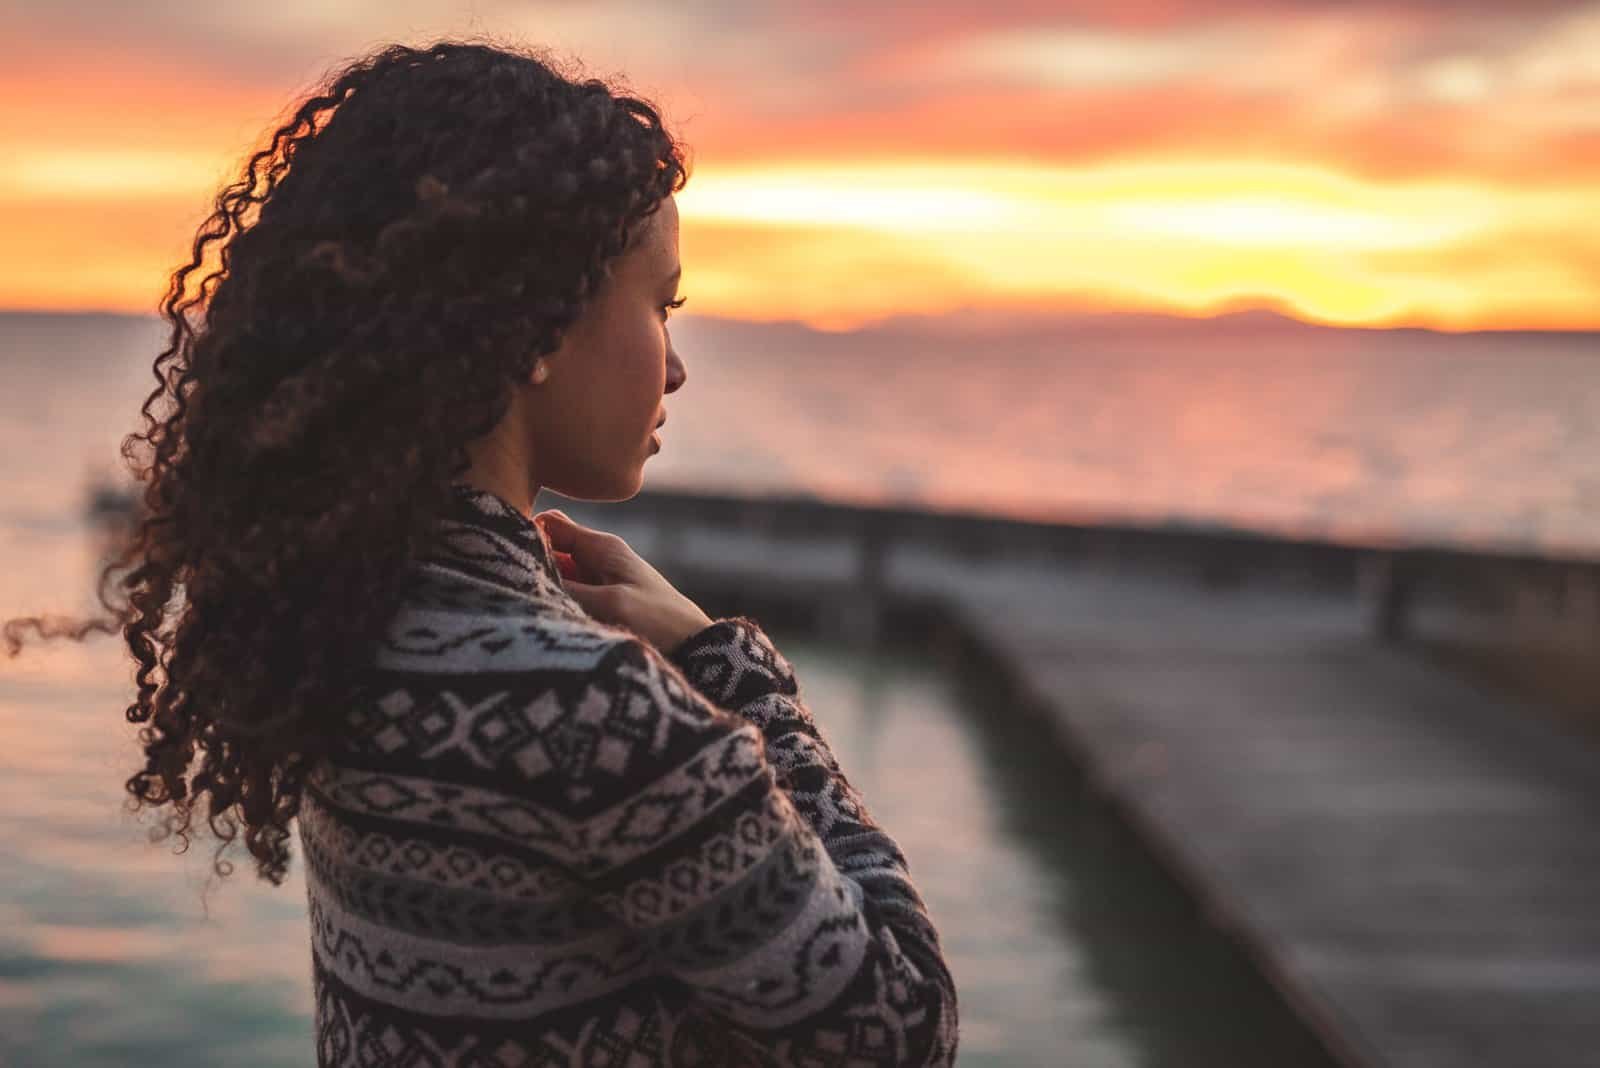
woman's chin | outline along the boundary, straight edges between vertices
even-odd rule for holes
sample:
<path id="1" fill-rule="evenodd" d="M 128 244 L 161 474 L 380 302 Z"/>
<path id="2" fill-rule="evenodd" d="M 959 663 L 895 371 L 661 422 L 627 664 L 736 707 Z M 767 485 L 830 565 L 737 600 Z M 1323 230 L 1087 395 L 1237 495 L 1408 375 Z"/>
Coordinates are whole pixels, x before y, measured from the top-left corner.
<path id="1" fill-rule="evenodd" d="M 589 498 L 598 501 L 615 503 L 628 500 L 637 495 L 643 485 L 643 465 L 639 464 L 634 466 L 630 477 L 625 476 L 620 478 L 605 490 L 603 495 Z"/>
<path id="2" fill-rule="evenodd" d="M 645 475 L 644 468 L 646 461 L 642 460 L 634 465 L 617 489 L 618 495 L 615 499 L 619 501 L 629 499 L 638 493 L 642 487 Z"/>
<path id="3" fill-rule="evenodd" d="M 611 469 L 604 472 L 590 471 L 587 478 L 570 483 L 549 483 L 544 487 L 568 499 L 604 503 L 614 503 L 630 499 L 638 493 L 642 486 L 644 461 L 649 457 L 641 455 L 636 461 L 623 467 Z"/>

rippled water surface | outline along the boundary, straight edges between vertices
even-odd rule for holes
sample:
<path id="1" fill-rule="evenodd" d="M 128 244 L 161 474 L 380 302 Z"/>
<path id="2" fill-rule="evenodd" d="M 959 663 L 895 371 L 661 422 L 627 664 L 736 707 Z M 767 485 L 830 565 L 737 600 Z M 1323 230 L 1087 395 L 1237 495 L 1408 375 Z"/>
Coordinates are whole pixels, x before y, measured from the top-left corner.
<path id="1" fill-rule="evenodd" d="M 1199 922 L 1186 900 L 1028 732 L 997 716 L 985 694 L 910 652 L 868 654 L 777 631 L 773 635 L 796 666 L 805 695 L 875 815 L 899 840 L 940 929 L 962 999 L 963 1065 L 1317 1065 L 1319 1055 L 1231 950 Z M 150 817 L 138 822 L 119 810 L 122 781 L 134 766 L 132 728 L 122 720 L 124 671 L 113 643 L 34 649 L 0 680 L 0 904 L 0 1063 L 20 1065 L 301 1065 L 312 1055 L 309 951 L 299 858 L 281 889 L 255 881 L 246 863 L 202 900 L 210 843 L 201 837 L 185 856 L 144 840 Z"/>
<path id="2" fill-rule="evenodd" d="M 685 316 L 674 320 L 674 342 L 689 371 L 685 387 L 668 397 L 663 451 L 646 462 L 646 484 L 744 491 L 808 491 L 832 498 L 1039 517 L 1104 517 L 1229 524 L 1310 535 L 1388 538 L 1600 554 L 1600 334 L 1439 335 L 1418 331 L 1331 330 L 1257 317 L 1205 322 L 1131 320 L 1120 325 L 962 327 L 962 320 L 829 335 L 794 326 L 729 322 Z M 24 458 L 7 461 L 4 509 L 39 524 L 77 507 L 85 472 L 117 474 L 116 448 L 152 383 L 150 364 L 166 337 L 154 319 L 0 315 L 0 446 Z"/>

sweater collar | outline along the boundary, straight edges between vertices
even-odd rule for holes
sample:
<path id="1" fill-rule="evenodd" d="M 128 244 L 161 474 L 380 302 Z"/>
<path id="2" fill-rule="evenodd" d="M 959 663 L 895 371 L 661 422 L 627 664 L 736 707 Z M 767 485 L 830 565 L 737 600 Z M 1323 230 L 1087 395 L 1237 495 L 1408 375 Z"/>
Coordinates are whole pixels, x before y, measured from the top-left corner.
<path id="1" fill-rule="evenodd" d="M 449 498 L 439 519 L 438 535 L 427 558 L 509 589 L 547 599 L 568 600 L 548 539 L 536 523 L 499 495 L 461 482 L 451 482 Z"/>

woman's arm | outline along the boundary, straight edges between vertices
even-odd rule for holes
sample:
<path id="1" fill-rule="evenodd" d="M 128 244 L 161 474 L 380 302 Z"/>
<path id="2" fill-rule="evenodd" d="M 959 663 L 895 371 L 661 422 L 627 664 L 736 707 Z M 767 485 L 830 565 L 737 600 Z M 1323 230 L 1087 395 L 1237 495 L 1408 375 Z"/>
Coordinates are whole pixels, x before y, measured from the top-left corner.
<path id="1" fill-rule="evenodd" d="M 923 901 L 910 878 L 907 862 L 894 840 L 872 820 L 860 795 L 848 781 L 799 692 L 795 671 L 755 620 L 743 615 L 723 618 L 689 637 L 668 657 L 710 703 L 736 712 L 762 729 L 767 757 L 797 810 L 817 834 L 835 864 L 857 882 L 872 886 L 877 909 L 896 911 L 895 922 L 911 929 L 915 937 L 900 939 L 904 950 L 932 973 L 945 969 L 936 934 Z"/>
<path id="2" fill-rule="evenodd" d="M 621 768 L 622 749 L 614 749 L 619 785 L 625 777 L 629 793 L 585 822 L 580 869 L 601 908 L 646 939 L 662 968 L 688 986 L 697 1002 L 733 1031 L 783 1062 L 943 1066 L 953 1062 L 957 1043 L 956 991 L 931 921 L 896 844 L 871 818 L 800 698 L 792 669 L 753 620 L 734 616 L 695 633 L 667 658 L 643 641 L 623 641 L 606 656 L 595 679 L 636 737 Z"/>

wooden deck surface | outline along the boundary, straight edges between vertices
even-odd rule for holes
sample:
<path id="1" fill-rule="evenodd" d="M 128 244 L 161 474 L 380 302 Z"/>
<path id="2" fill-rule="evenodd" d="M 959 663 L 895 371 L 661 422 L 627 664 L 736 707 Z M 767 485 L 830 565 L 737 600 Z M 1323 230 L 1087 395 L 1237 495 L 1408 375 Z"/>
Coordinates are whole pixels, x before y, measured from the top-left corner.
<path id="1" fill-rule="evenodd" d="M 995 567 L 951 567 L 932 558 L 905 570 L 911 585 L 942 591 L 967 627 L 1010 658 L 1063 737 L 1202 896 L 1218 921 L 1233 928 L 1291 1000 L 1347 1062 L 1393 1068 L 1562 1068 L 1600 1064 L 1600 759 L 1511 698 L 1486 693 L 1408 653 L 1370 640 L 1359 605 L 1301 595 L 1213 592 L 1168 581 Z"/>

